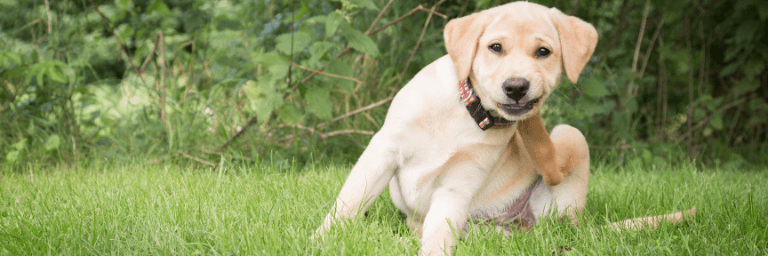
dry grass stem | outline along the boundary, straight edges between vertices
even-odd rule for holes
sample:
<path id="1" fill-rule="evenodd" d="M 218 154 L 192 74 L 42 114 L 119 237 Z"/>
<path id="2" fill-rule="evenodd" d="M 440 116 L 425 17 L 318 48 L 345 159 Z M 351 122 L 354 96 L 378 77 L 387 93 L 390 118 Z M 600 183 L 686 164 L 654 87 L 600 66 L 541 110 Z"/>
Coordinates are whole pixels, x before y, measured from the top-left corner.
<path id="1" fill-rule="evenodd" d="M 341 130 L 329 132 L 328 133 L 320 134 L 320 137 L 324 139 L 328 137 L 329 137 L 346 134 L 359 134 L 370 135 L 374 135 L 375 132 L 371 131 L 362 130 L 348 129 L 344 129 L 346 130 Z"/>
<path id="2" fill-rule="evenodd" d="M 182 151 L 179 151 L 175 154 L 198 162 L 212 167 L 216 167 L 216 164 L 209 161 L 204 160 L 188 154 L 186 152 Z"/>

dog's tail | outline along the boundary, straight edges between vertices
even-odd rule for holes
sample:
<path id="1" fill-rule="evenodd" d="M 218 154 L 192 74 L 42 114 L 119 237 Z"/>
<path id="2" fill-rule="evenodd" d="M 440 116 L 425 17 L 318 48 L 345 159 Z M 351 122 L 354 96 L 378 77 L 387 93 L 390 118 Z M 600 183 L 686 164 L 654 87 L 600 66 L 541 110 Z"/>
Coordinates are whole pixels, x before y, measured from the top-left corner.
<path id="1" fill-rule="evenodd" d="M 681 222 L 686 219 L 691 219 L 695 216 L 696 208 L 694 207 L 690 209 L 685 211 L 683 211 L 669 214 L 629 219 L 622 221 L 611 223 L 610 227 L 618 231 L 625 230 L 636 230 L 644 228 L 647 228 L 652 230 L 657 228 L 659 223 L 666 221 L 672 223 L 677 223 Z"/>

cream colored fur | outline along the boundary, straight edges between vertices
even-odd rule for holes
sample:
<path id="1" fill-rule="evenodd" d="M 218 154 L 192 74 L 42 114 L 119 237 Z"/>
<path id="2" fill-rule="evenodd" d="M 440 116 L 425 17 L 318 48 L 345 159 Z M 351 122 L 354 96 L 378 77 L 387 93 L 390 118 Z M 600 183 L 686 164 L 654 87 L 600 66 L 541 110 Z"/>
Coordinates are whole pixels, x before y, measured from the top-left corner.
<path id="1" fill-rule="evenodd" d="M 449 53 L 421 70 L 394 98 L 382 128 L 372 139 L 347 178 L 332 209 L 316 232 L 318 236 L 343 219 L 352 218 L 368 208 L 388 184 L 394 204 L 407 215 L 408 224 L 421 236 L 421 255 L 450 255 L 456 243 L 451 231 L 464 232 L 468 219 L 480 216 L 496 216 L 538 178 L 542 170 L 527 149 L 524 143 L 541 141 L 545 145 L 554 145 L 554 165 L 563 169 L 561 177 L 548 180 L 549 185 L 539 186 L 531 195 L 531 206 L 537 219 L 550 215 L 571 217 L 585 206 L 589 172 L 589 152 L 586 140 L 580 131 L 568 125 L 560 125 L 554 128 L 550 136 L 542 138 L 521 136 L 517 129 L 522 121 L 506 129 L 481 131 L 460 100 L 458 86 L 460 79 L 470 78 L 486 109 L 509 120 L 540 119 L 539 109 L 558 84 L 563 72 L 574 82 L 591 55 L 597 41 L 597 33 L 591 25 L 552 8 L 525 2 L 515 2 L 450 21 L 445 30 L 446 47 Z M 522 115 L 514 116 L 498 109 L 496 105 L 510 103 L 500 86 L 509 78 L 524 78 L 530 81 L 529 99 L 541 98 L 532 110 Z M 538 58 L 535 53 L 541 46 L 549 49 L 552 54 L 545 58 Z M 489 51 L 489 45 L 500 43 L 505 51 L 500 54 Z"/>

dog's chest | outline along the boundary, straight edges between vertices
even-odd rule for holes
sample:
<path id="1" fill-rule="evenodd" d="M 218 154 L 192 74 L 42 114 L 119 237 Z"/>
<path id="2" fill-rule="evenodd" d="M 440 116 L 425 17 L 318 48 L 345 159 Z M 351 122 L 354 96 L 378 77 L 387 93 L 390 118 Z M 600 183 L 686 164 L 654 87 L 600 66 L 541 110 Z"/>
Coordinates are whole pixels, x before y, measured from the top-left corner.
<path id="1" fill-rule="evenodd" d="M 505 143 L 499 143 L 500 140 L 509 140 L 506 134 L 499 133 L 497 138 L 490 140 L 482 134 L 473 133 L 463 134 L 459 133 L 455 134 L 433 133 L 428 130 L 416 130 L 404 135 L 401 149 L 398 156 L 398 170 L 393 178 L 397 180 L 397 186 L 392 188 L 398 190 L 404 204 L 410 209 L 419 211 L 426 210 L 435 190 L 449 186 L 465 187 L 461 183 L 472 184 L 483 183 L 489 171 L 495 166 L 504 147 Z M 476 126 L 470 128 L 479 130 Z"/>

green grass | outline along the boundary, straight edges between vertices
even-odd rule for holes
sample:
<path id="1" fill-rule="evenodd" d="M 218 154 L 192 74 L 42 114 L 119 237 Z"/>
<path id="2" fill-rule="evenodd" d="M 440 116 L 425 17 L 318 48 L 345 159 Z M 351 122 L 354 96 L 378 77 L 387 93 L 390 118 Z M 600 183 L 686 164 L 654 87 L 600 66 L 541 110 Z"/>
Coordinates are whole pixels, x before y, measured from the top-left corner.
<path id="1" fill-rule="evenodd" d="M 87 165 L 41 169 L 33 167 L 22 172 L 0 171 L 0 255 L 84 255 L 88 254 L 191 255 L 416 255 L 419 244 L 385 192 L 363 218 L 358 218 L 342 229 L 333 229 L 321 245 L 309 238 L 328 210 L 351 166 L 342 164 L 315 164 L 309 167 L 232 164 L 224 164 L 215 169 L 183 164 L 92 164 Z M 547 219 L 532 231 L 505 238 L 495 233 L 474 232 L 459 244 L 456 255 L 551 255 L 560 248 L 569 248 L 567 255 L 754 255 L 767 253 L 768 173 L 765 168 L 754 170 L 698 170 L 692 166 L 658 170 L 643 170 L 638 167 L 617 168 L 599 164 L 592 172 L 587 206 L 578 227 Z M 615 232 L 603 227 L 607 223 L 633 217 L 667 213 L 692 207 L 699 209 L 695 219 L 678 225 L 663 225 L 657 230 Z"/>

